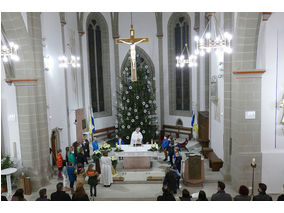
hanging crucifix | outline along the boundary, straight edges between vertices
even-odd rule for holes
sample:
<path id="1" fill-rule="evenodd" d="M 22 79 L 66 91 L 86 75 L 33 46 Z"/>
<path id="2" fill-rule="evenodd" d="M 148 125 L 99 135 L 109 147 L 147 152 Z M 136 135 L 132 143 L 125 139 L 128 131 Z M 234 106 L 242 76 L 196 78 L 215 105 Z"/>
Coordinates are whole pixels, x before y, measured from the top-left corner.
<path id="1" fill-rule="evenodd" d="M 134 81 L 132 82 L 137 81 L 136 64 L 136 53 L 135 46 L 140 43 L 142 43 L 149 42 L 149 38 L 135 38 L 135 30 L 133 29 L 133 25 L 131 24 L 130 34 L 130 38 L 117 38 L 116 40 L 116 44 L 121 44 L 121 43 L 130 45 L 130 49 L 131 63 L 131 80 Z"/>

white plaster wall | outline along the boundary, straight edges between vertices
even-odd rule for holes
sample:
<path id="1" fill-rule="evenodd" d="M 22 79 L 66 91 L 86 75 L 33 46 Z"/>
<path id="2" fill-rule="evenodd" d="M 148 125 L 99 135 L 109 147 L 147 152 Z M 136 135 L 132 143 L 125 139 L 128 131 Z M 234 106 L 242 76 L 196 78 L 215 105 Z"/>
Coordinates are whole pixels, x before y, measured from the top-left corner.
<path id="1" fill-rule="evenodd" d="M 219 101 L 215 102 L 210 101 L 210 138 L 211 146 L 219 158 L 224 159 L 223 146 L 224 123 L 224 118 L 223 114 L 224 108 L 224 77 L 222 77 L 217 79 L 218 89 L 218 100 Z M 217 76 L 224 73 L 220 70 L 219 63 L 224 63 L 224 54 L 222 53 L 218 53 L 218 56 L 213 50 L 210 54 L 210 71 L 211 77 L 215 75 Z M 217 20 L 220 21 L 219 26 L 221 27 L 221 31 L 223 31 L 224 13 L 217 13 L 216 16 Z M 214 28 L 212 24 L 211 26 L 211 35 L 215 34 L 214 33 Z M 210 99 L 210 95 L 209 93 L 209 97 Z"/>
<path id="2" fill-rule="evenodd" d="M 41 13 L 42 25 L 42 37 L 45 39 L 44 44 L 47 46 L 43 47 L 43 55 L 49 57 L 49 70 L 45 72 L 46 99 L 47 103 L 48 127 L 49 136 L 51 136 L 51 130 L 57 127 L 63 129 L 60 133 L 61 145 L 62 150 L 65 150 L 65 147 L 73 143 L 76 139 L 76 127 L 74 123 L 75 119 L 75 109 L 82 107 L 82 103 L 80 91 L 80 69 L 77 69 L 77 74 L 78 94 L 79 100 L 76 99 L 73 88 L 75 83 L 70 68 L 67 69 L 67 83 L 69 103 L 70 131 L 71 141 L 68 141 L 66 106 L 65 100 L 66 96 L 65 91 L 65 86 L 64 69 L 59 67 L 58 58 L 59 56 L 63 55 L 61 33 L 61 25 L 59 15 L 59 13 Z M 67 44 L 70 37 L 69 35 L 71 31 L 75 34 L 76 42 L 76 55 L 79 55 L 78 37 L 76 21 L 76 13 L 66 13 L 65 38 L 66 39 L 65 44 Z"/>
<path id="3" fill-rule="evenodd" d="M 116 125 L 115 124 L 115 117 L 116 111 L 115 107 L 116 95 L 115 88 L 116 88 L 114 64 L 114 46 L 112 35 L 111 20 L 110 13 L 108 12 L 104 12 L 100 14 L 102 14 L 107 22 L 109 35 L 109 42 L 110 64 L 111 84 L 112 104 L 112 116 L 103 117 L 99 118 L 94 117 L 95 127 L 96 129 L 100 129 L 108 127 Z M 82 38 L 82 48 L 83 56 L 82 58 L 84 66 L 84 82 L 85 86 L 84 88 L 85 92 L 86 106 L 89 111 L 91 107 L 90 88 L 90 84 L 89 80 L 90 78 L 89 74 L 88 55 L 87 42 L 86 37 L 87 39 L 86 33 Z M 86 28 L 86 21 L 89 14 L 90 13 L 84 13 L 84 17 L 83 26 L 84 32 L 87 33 Z M 88 117 L 90 114 L 90 112 L 87 112 Z"/>
<path id="4" fill-rule="evenodd" d="M 279 193 L 282 191 L 282 186 L 284 183 L 284 133 L 282 129 L 284 126 L 279 123 L 283 115 L 283 109 L 279 109 L 279 101 L 284 94 L 284 71 L 283 73 L 284 65 L 284 26 L 281 22 L 284 18 L 284 13 L 273 13 L 269 20 L 261 23 L 258 44 L 257 67 L 259 69 L 263 68 L 267 71 L 263 74 L 262 85 L 262 97 L 261 114 L 262 118 L 261 125 L 261 148 L 263 156 L 262 161 L 262 181 L 268 185 L 268 192 Z M 278 35 L 278 89 L 276 85 L 277 76 L 277 33 Z M 274 125 L 276 120 L 276 126 Z"/>
<path id="5" fill-rule="evenodd" d="M 14 85 L 9 86 L 5 81 L 6 77 L 5 76 L 5 72 L 4 67 L 2 62 L 1 64 L 1 127 L 2 139 L 1 143 L 1 147 L 4 147 L 3 153 L 10 155 L 12 159 L 13 159 L 15 163 L 19 163 L 21 159 L 20 139 L 19 134 L 18 114 L 17 111 L 16 90 Z M 14 143 L 16 143 L 16 150 L 14 150 Z"/>
<path id="6" fill-rule="evenodd" d="M 168 37 L 167 33 L 168 31 L 168 27 L 167 29 L 169 19 L 172 14 L 173 13 L 171 13 L 167 12 L 163 13 L 163 35 L 164 33 L 163 42 L 163 50 L 164 72 L 164 114 L 165 118 L 164 120 L 165 124 L 172 125 L 176 125 L 176 120 L 181 119 L 184 127 L 191 127 L 191 124 L 192 116 L 190 113 L 189 117 L 181 116 L 175 116 L 169 115 L 169 93 L 168 80 L 169 76 L 168 71 Z M 192 72 L 192 103 L 193 107 L 195 107 L 197 100 L 196 93 L 197 95 L 197 78 L 196 69 L 193 69 Z M 193 30 L 194 24 L 194 13 L 191 12 L 187 14 L 190 16 L 191 22 L 191 41 L 194 41 L 195 31 Z M 193 45 L 191 45 L 192 53 L 193 51 Z"/>

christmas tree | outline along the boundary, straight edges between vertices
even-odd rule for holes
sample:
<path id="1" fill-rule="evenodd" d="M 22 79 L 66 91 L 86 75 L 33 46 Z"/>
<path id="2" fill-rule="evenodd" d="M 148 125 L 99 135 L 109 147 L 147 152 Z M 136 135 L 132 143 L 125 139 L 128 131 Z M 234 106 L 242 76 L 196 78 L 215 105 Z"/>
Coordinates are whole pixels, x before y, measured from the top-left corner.
<path id="1" fill-rule="evenodd" d="M 137 81 L 132 83 L 131 78 L 131 74 L 130 70 L 127 66 L 122 73 L 121 79 L 120 90 L 118 93 L 117 118 L 116 128 L 117 126 L 117 136 L 122 138 L 123 142 L 130 143 L 132 133 L 138 126 L 143 136 L 143 143 L 149 142 L 156 137 L 157 125 L 155 93 L 155 90 L 152 86 L 153 77 L 151 72 L 148 69 L 147 65 L 143 67 L 137 67 Z"/>

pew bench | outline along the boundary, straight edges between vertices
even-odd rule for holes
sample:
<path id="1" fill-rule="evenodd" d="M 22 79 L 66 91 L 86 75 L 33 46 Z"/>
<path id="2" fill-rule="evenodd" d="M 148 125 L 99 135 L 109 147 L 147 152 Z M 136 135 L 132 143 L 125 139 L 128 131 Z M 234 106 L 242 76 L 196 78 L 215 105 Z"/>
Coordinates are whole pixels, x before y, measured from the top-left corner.
<path id="1" fill-rule="evenodd" d="M 208 156 L 209 162 L 209 166 L 212 170 L 213 171 L 219 171 L 220 169 L 220 167 L 221 169 L 223 165 L 223 161 L 219 158 L 218 157 L 215 153 L 216 152 L 211 151 L 213 152 L 209 152 Z"/>

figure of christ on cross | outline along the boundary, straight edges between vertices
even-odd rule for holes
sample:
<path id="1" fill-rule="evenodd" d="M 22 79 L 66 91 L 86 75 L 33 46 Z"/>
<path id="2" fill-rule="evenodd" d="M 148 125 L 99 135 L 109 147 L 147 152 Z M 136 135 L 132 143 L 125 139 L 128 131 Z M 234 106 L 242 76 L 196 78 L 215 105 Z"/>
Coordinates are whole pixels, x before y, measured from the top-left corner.
<path id="1" fill-rule="evenodd" d="M 116 44 L 121 44 L 121 43 L 130 45 L 130 49 L 131 63 L 131 80 L 133 81 L 137 81 L 136 64 L 136 53 L 135 46 L 140 43 L 149 42 L 149 38 L 135 38 L 135 32 L 133 28 L 133 25 L 131 25 L 130 34 L 130 38 L 125 39 L 121 38 L 117 38 L 116 40 Z"/>

